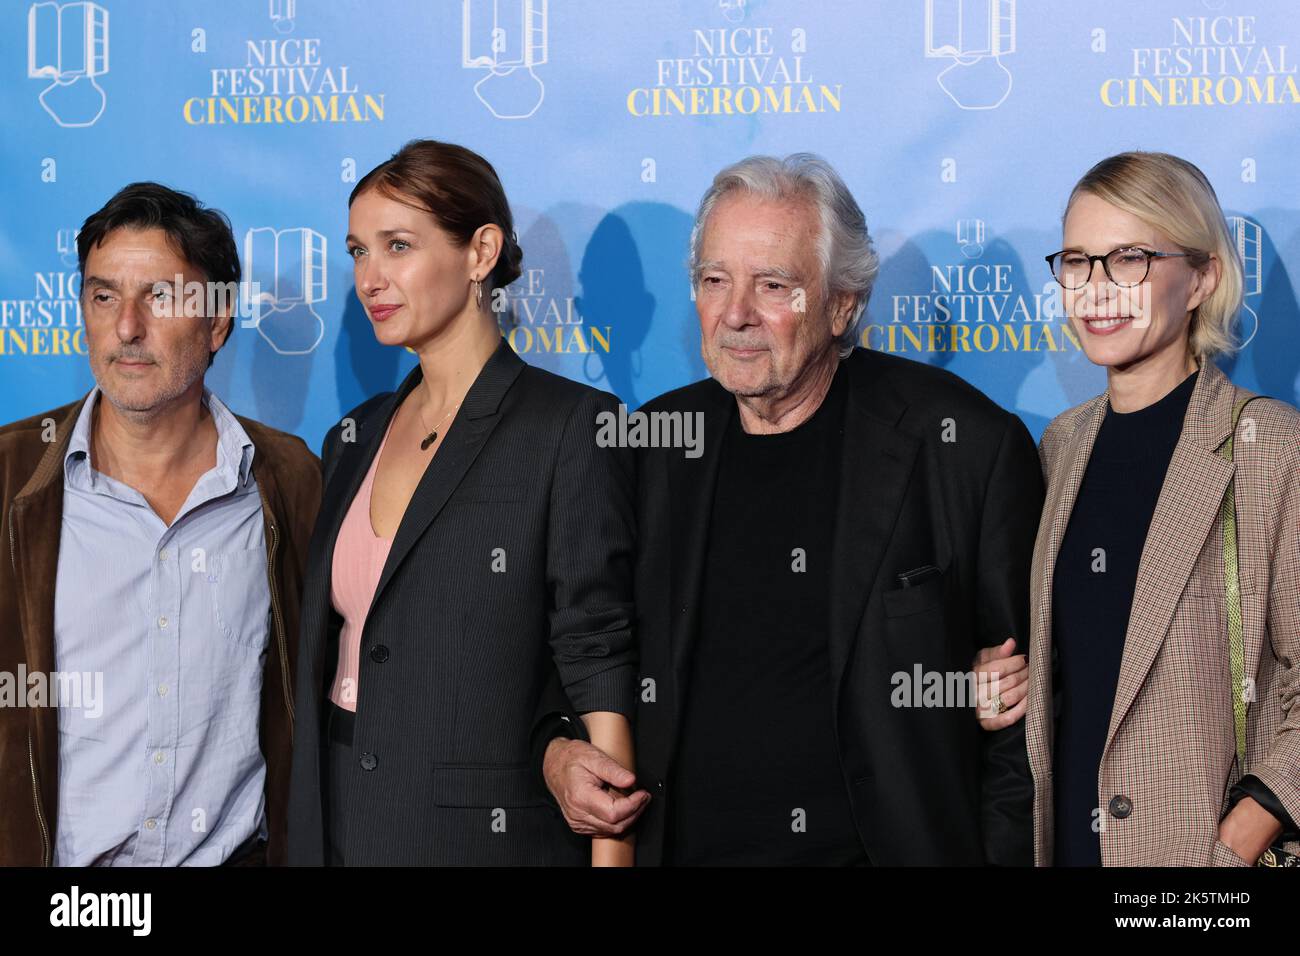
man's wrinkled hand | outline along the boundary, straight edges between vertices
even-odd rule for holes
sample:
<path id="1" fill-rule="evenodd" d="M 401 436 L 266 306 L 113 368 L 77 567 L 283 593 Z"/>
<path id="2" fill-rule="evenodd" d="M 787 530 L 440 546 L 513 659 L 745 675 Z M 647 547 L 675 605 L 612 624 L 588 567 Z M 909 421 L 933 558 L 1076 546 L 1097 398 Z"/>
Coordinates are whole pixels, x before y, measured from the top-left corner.
<path id="1" fill-rule="evenodd" d="M 575 833 L 596 837 L 617 837 L 623 835 L 636 821 L 650 801 L 651 795 L 644 789 L 628 793 L 637 781 L 634 774 L 598 748 L 584 741 L 556 738 L 549 743 L 544 756 L 543 773 L 548 788 L 558 803 L 566 821 Z"/>

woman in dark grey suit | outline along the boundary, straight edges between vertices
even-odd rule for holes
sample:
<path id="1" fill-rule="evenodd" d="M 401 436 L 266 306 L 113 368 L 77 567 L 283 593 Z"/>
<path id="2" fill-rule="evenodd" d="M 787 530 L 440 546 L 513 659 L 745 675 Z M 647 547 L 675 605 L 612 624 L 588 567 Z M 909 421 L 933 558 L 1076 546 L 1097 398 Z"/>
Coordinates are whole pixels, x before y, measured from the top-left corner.
<path id="1" fill-rule="evenodd" d="M 325 488 L 304 585 L 289 823 L 289 859 L 297 865 L 631 863 L 631 846 L 622 840 L 588 840 L 571 832 L 531 764 L 530 735 L 544 690 L 558 677 L 594 742 L 631 767 L 630 715 L 636 698 L 630 574 L 634 538 L 633 469 L 626 451 L 596 445 L 596 416 L 618 406 L 615 397 L 524 364 L 502 338 L 492 305 L 521 271 L 509 207 L 496 173 L 484 159 L 458 146 L 415 140 L 361 180 L 350 198 L 348 250 L 355 263 L 355 288 L 380 343 L 417 352 L 419 364 L 395 392 L 376 396 L 349 413 L 328 433 L 321 451 Z"/>

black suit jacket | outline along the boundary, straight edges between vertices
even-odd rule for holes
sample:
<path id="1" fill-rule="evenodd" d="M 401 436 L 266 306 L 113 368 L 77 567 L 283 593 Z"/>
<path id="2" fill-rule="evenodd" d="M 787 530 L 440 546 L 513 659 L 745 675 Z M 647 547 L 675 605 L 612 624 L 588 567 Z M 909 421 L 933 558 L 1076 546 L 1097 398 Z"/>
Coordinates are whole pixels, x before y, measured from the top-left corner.
<path id="1" fill-rule="evenodd" d="M 363 630 L 353 751 L 343 808 L 349 833 L 341 854 L 348 864 L 584 864 L 590 861 L 590 840 L 572 835 L 530 766 L 530 736 L 545 684 L 557 673 L 574 708 L 634 714 L 635 666 L 630 593 L 634 537 L 634 464 L 628 452 L 595 446 L 596 414 L 618 407 L 614 397 L 523 363 L 504 340 L 479 374 L 417 488 L 398 528 Z M 361 404 L 328 433 L 322 452 L 325 488 L 304 583 L 288 840 L 290 864 L 321 865 L 326 858 L 326 822 L 322 813 L 322 721 L 337 662 L 341 618 L 331 605 L 331 569 L 338 530 L 399 403 L 422 378 L 418 365 L 396 391 Z"/>
<path id="2" fill-rule="evenodd" d="M 970 671 L 976 650 L 1014 636 L 1022 653 L 1028 649 L 1028 574 L 1044 494 L 1036 447 L 1021 421 L 950 372 L 861 348 L 842 361 L 836 373 L 849 379 L 831 585 L 830 640 L 834 716 L 843 778 L 862 843 L 874 864 L 1032 864 L 1032 788 L 1022 722 L 995 734 L 981 730 L 972 709 L 894 707 L 895 674 Z M 642 684 L 636 731 L 638 776 L 654 797 L 638 825 L 638 863 L 662 863 L 666 812 L 672 801 L 671 772 L 679 733 L 709 734 L 709 727 L 679 725 L 685 680 L 708 680 L 691 671 L 691 650 L 696 641 L 703 567 L 723 434 L 736 408 L 735 398 L 711 379 L 662 395 L 643 410 L 704 412 L 703 456 L 690 460 L 678 449 L 649 449 L 640 454 L 636 588 Z M 927 565 L 941 570 L 915 586 L 901 588 L 895 575 Z M 949 418 L 953 441 L 944 441 Z"/>

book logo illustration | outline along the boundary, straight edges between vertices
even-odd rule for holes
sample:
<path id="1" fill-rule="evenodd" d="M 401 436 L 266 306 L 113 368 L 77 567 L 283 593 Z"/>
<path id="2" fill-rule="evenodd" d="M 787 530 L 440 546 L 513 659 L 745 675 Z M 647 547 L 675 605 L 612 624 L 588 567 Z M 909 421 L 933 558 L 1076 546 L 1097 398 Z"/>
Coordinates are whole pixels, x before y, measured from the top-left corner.
<path id="1" fill-rule="evenodd" d="M 276 31 L 283 34 L 291 33 L 294 29 L 294 23 L 296 12 L 297 0 L 269 0 L 269 17 Z"/>
<path id="2" fill-rule="evenodd" d="M 326 271 L 327 240 L 323 235 L 307 227 L 278 230 L 268 227 L 248 229 L 243 244 L 245 272 L 249 280 L 244 286 L 244 327 L 255 327 L 276 352 L 286 355 L 308 354 L 316 349 L 323 337 L 325 324 L 313 307 L 327 298 Z"/>
<path id="3" fill-rule="evenodd" d="M 986 229 L 984 220 L 976 218 L 957 220 L 957 227 L 956 240 L 964 256 L 969 259 L 979 258 L 983 254 Z"/>
<path id="4" fill-rule="evenodd" d="M 106 94 L 94 78 L 109 72 L 108 48 L 109 30 L 108 10 L 93 2 L 73 2 L 61 4 L 51 1 L 32 4 L 28 11 L 28 77 L 32 79 L 48 78 L 53 81 L 38 95 L 41 105 L 60 127 L 78 128 L 93 125 L 103 113 L 106 105 Z"/>
<path id="5" fill-rule="evenodd" d="M 547 0 L 463 0 L 463 27 L 462 66 L 466 69 L 485 70 L 485 74 L 474 86 L 475 94 L 494 117 L 502 119 L 524 119 L 532 116 L 540 106 L 544 97 L 544 86 L 533 67 L 547 62 Z"/>
<path id="6" fill-rule="evenodd" d="M 78 255 L 76 239 L 80 229 L 66 228 L 57 229 L 56 238 L 56 248 L 64 266 L 70 268 L 78 266 Z"/>
<path id="7" fill-rule="evenodd" d="M 745 16 L 747 0 L 718 0 L 720 10 L 725 18 L 732 22 L 742 22 Z"/>
<path id="8" fill-rule="evenodd" d="M 1262 231 L 1260 225 L 1244 217 L 1234 216 L 1227 219 L 1232 229 L 1238 253 L 1241 258 L 1243 269 L 1243 300 L 1241 308 L 1241 348 L 1248 346 L 1258 332 L 1260 322 L 1258 314 L 1247 302 L 1247 298 L 1262 293 Z"/>
<path id="9" fill-rule="evenodd" d="M 925 15 L 925 58 L 948 59 L 954 61 L 937 76 L 938 84 L 959 108 L 970 110 L 995 109 L 1005 101 L 1012 87 L 1012 76 L 1001 61 L 1001 56 L 1016 52 L 1016 0 L 926 0 Z"/>

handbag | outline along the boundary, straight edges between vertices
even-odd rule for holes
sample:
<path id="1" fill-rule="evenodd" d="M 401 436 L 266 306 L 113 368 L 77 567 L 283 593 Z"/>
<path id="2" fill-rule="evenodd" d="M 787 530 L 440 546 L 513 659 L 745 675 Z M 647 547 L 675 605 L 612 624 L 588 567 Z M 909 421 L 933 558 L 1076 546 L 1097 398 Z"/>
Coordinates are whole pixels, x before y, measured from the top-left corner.
<path id="1" fill-rule="evenodd" d="M 1227 613 L 1232 700 L 1237 765 L 1245 776 L 1247 702 L 1245 698 L 1243 621 L 1241 603 L 1235 504 L 1235 477 L 1228 483 L 1221 505 L 1221 523 L 1223 531 L 1225 606 Z M 1300 867 L 1300 856 L 1285 851 L 1279 842 L 1265 851 L 1255 865 L 1262 867 Z M 1233 463 L 1233 447 L 1241 412 L 1253 397 L 1238 400 L 1234 405 L 1231 433 L 1218 453 L 1228 463 Z"/>

